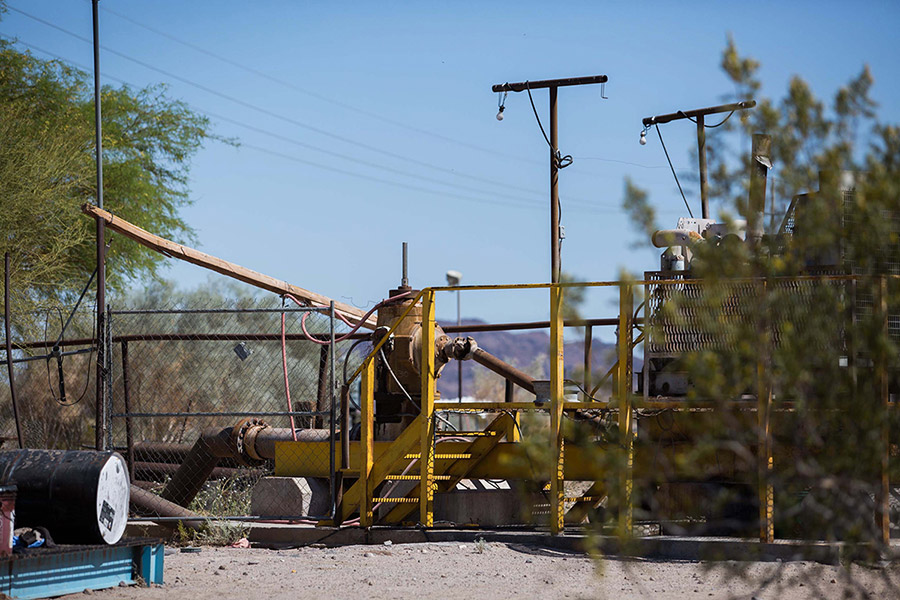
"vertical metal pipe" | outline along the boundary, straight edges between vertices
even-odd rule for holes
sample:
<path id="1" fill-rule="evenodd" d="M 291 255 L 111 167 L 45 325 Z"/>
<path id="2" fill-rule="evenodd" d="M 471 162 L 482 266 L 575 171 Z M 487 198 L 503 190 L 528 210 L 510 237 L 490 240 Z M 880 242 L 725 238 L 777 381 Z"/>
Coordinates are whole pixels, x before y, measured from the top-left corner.
<path id="1" fill-rule="evenodd" d="M 318 375 L 317 396 L 315 411 L 319 413 L 327 411 L 327 404 L 329 399 L 330 365 L 330 353 L 331 345 L 320 345 L 320 354 Z M 318 414 L 308 420 L 308 426 L 312 428 L 323 428 L 323 414 Z"/>
<path id="2" fill-rule="evenodd" d="M 519 415 L 518 411 L 514 411 L 505 435 L 508 442 L 519 442 L 520 439 L 518 427 L 519 421 Z M 514 383 L 508 379 L 505 382 L 504 402 L 510 403 L 514 401 L 515 387 Z"/>
<path id="3" fill-rule="evenodd" d="M 551 259 L 551 283 L 558 283 L 560 274 L 560 250 L 559 246 L 560 222 L 558 181 L 558 169 L 556 156 L 558 145 L 558 133 L 557 86 L 549 87 L 550 107 L 550 191 L 551 195 L 550 200 L 551 205 L 550 216 L 551 223 L 550 227 Z"/>
<path id="4" fill-rule="evenodd" d="M 584 363 L 583 386 L 586 394 L 589 394 L 592 388 L 592 333 L 593 329 L 591 325 L 585 325 L 584 350 Z M 592 399 L 586 396 L 585 401 L 589 401 Z"/>
<path id="5" fill-rule="evenodd" d="M 550 368 L 551 390 L 550 427 L 551 445 L 554 450 L 554 467 L 551 474 L 550 487 L 550 530 L 553 535 L 561 533 L 564 527 L 564 446 L 563 423 L 564 395 L 564 350 L 562 313 L 564 297 L 564 288 L 557 285 L 550 288 Z"/>
<path id="6" fill-rule="evenodd" d="M 342 522 L 342 515 L 343 511 L 339 510 L 343 502 L 343 480 L 344 470 L 349 469 L 350 457 L 350 416 L 349 385 L 342 384 L 340 394 L 341 429 L 340 433 L 341 467 L 336 473 L 335 480 L 335 503 L 336 507 L 334 519 L 335 526 L 340 526 Z"/>
<path id="7" fill-rule="evenodd" d="M 4 289 L 4 313 L 6 357 L 12 407 L 16 430 L 18 444 L 19 450 L 24 448 L 23 440 L 18 412 L 17 400 L 14 376 L 14 369 L 12 359 L 10 316 L 11 312 L 10 305 L 10 255 L 8 251 L 5 254 Z"/>
<path id="8" fill-rule="evenodd" d="M 458 401 L 462 403 L 463 393 L 463 375 L 462 373 L 463 361 L 459 360 L 457 361 L 458 371 Z M 457 327 L 461 327 L 461 291 L 457 289 Z"/>
<path id="9" fill-rule="evenodd" d="M 752 143 L 750 175 L 749 210 L 747 215 L 748 221 L 748 237 L 751 245 L 755 246 L 759 244 L 763 236 L 765 203 L 766 197 L 768 168 L 760 159 L 768 159 L 771 145 L 771 138 L 764 134 L 753 134 Z"/>
<path id="10" fill-rule="evenodd" d="M 105 220 L 96 218 L 96 255 L 98 275 L 96 300 L 97 322 L 97 342 L 98 352 L 96 368 L 95 441 L 96 450 L 104 449 L 106 424 L 105 407 L 105 368 L 104 335 L 106 302 L 105 297 Z M 99 31 L 98 0 L 92 0 L 93 46 L 95 123 L 96 191 L 97 206 L 102 209 L 104 205 L 103 198 L 103 169 L 101 99 L 101 90 L 99 60 Z"/>
<path id="11" fill-rule="evenodd" d="M 121 343 L 123 386 L 123 397 L 125 417 L 126 441 L 127 457 L 129 472 L 132 482 L 134 481 L 134 449 L 132 423 L 130 415 L 131 411 L 130 386 L 130 379 L 128 355 L 128 342 L 124 341 Z"/>
<path id="12" fill-rule="evenodd" d="M 401 287 L 409 287 L 408 278 L 408 246 L 407 242 L 402 242 L 402 268 Z"/>
<path id="13" fill-rule="evenodd" d="M 105 361 L 104 372 L 105 376 L 104 389 L 105 394 L 104 409 L 106 440 L 106 444 L 103 449 L 113 448 L 112 412 L 112 378 L 113 370 L 112 366 L 113 360 L 112 321 L 111 315 L 112 311 L 111 306 L 107 305 L 105 321 L 105 347 L 104 351 Z"/>
<path id="14" fill-rule="evenodd" d="M 697 115 L 697 122 L 698 154 L 700 178 L 701 204 L 701 216 L 705 219 L 709 219 L 709 198 L 707 172 L 707 164 L 705 142 L 705 124 L 703 115 Z"/>
<path id="15" fill-rule="evenodd" d="M 335 394 L 334 396 L 336 378 L 335 365 L 335 310 L 334 301 L 331 301 L 329 305 L 330 328 L 329 361 L 329 392 L 328 397 L 330 401 L 329 417 L 330 423 L 329 427 L 330 439 L 329 449 L 330 471 L 330 491 L 332 500 L 330 517 L 334 519 L 337 509 L 337 483 L 336 479 L 335 442 L 336 417 Z"/>

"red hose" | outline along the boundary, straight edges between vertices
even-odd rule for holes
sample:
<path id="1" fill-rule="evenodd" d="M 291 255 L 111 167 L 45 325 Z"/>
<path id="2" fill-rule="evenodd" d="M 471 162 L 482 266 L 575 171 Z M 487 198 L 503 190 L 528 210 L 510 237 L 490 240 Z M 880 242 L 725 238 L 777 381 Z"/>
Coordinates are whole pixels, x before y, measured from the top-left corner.
<path id="1" fill-rule="evenodd" d="M 352 328 L 349 332 L 334 340 L 336 342 L 344 341 L 354 334 L 367 320 L 375 311 L 384 306 L 391 303 L 402 299 L 413 293 L 409 291 L 381 301 L 374 306 L 358 321 L 356 325 L 352 325 L 345 315 L 335 310 L 335 315 Z M 323 341 L 315 339 L 308 331 L 306 327 L 306 320 L 310 312 L 305 312 L 301 320 L 301 327 L 304 334 L 308 340 L 320 345 L 329 345 L 331 341 Z M 301 302 L 288 293 L 283 296 L 290 299 L 299 306 L 302 306 Z"/>

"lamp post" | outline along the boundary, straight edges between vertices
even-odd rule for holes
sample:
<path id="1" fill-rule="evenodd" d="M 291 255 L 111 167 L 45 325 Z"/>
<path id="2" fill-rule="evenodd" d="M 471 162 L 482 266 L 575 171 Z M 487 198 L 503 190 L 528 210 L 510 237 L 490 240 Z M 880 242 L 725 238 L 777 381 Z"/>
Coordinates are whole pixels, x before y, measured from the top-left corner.
<path id="1" fill-rule="evenodd" d="M 459 286 L 462 276 L 462 275 L 459 271 L 451 270 L 446 273 L 447 282 L 449 286 Z M 458 401 L 462 402 L 462 361 L 457 361 L 458 369 Z M 457 290 L 457 326 L 461 326 L 461 309 L 460 290 Z"/>

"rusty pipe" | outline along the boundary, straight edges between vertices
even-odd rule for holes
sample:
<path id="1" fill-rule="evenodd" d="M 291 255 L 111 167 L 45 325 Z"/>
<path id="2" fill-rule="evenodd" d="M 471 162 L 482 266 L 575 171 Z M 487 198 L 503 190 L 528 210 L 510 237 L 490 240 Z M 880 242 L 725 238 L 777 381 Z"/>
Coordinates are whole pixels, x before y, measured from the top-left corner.
<path id="1" fill-rule="evenodd" d="M 200 491 L 207 480 L 218 465 L 220 454 L 229 454 L 232 428 L 217 430 L 208 430 L 201 435 L 185 457 L 181 465 L 174 474 L 161 495 L 163 499 L 186 508 Z"/>
<path id="2" fill-rule="evenodd" d="M 529 392 L 535 395 L 534 382 L 534 378 L 520 370 L 494 356 L 484 350 L 479 348 L 472 355 L 473 360 L 492 371 L 498 374 Z"/>
<path id="3" fill-rule="evenodd" d="M 147 516 L 171 517 L 182 518 L 184 525 L 193 529 L 199 529 L 206 519 L 201 516 L 136 485 L 132 484 L 130 488 L 130 503 L 138 512 Z"/>
<path id="4" fill-rule="evenodd" d="M 256 419 L 245 419 L 236 426 L 222 429 L 215 428 L 206 430 L 191 448 L 163 492 L 163 498 L 181 506 L 188 506 L 200 491 L 218 465 L 220 459 L 233 459 L 246 466 L 253 466 L 275 457 L 275 442 L 293 440 L 292 431 L 288 428 L 273 428 Z M 322 429 L 308 429 L 297 432 L 297 441 L 327 441 L 331 431 Z"/>

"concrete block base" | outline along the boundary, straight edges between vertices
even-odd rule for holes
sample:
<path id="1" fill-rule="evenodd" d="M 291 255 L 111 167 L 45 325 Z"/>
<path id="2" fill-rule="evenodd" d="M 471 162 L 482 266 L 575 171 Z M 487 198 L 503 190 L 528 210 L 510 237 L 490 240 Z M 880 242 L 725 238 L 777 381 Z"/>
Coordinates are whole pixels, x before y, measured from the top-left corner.
<path id="1" fill-rule="evenodd" d="M 253 488 L 251 500 L 251 514 L 256 516 L 273 518 L 278 517 L 298 517 L 326 515 L 330 510 L 330 498 L 328 481 L 314 478 L 292 477 L 263 477 Z"/>

